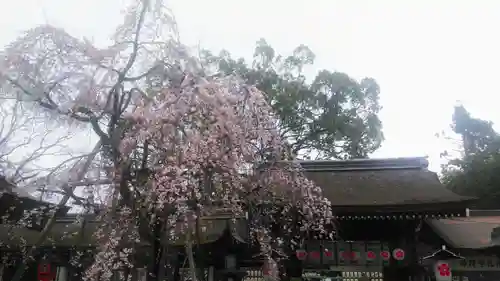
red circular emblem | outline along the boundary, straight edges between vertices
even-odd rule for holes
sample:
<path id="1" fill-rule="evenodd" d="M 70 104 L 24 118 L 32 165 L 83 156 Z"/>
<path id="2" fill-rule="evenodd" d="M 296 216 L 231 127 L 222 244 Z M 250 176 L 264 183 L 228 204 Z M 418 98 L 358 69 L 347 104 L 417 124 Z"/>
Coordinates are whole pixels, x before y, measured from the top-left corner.
<path id="1" fill-rule="evenodd" d="M 385 261 L 386 261 L 390 259 L 390 255 L 389 251 L 381 251 L 380 254 L 381 258 Z"/>
<path id="2" fill-rule="evenodd" d="M 404 260 L 405 256 L 405 254 L 404 250 L 398 248 L 393 250 L 393 257 L 394 259 L 399 261 Z"/>
<path id="3" fill-rule="evenodd" d="M 303 250 L 298 250 L 297 249 L 296 254 L 297 259 L 302 260 L 304 260 L 307 256 L 307 252 Z"/>
<path id="4" fill-rule="evenodd" d="M 449 277 L 451 275 L 451 271 L 449 265 L 446 263 L 440 263 L 437 268 L 439 272 L 439 275 L 443 277 Z"/>
<path id="5" fill-rule="evenodd" d="M 368 260 L 372 260 L 376 259 L 376 255 L 375 252 L 371 251 L 367 251 L 366 256 Z"/>

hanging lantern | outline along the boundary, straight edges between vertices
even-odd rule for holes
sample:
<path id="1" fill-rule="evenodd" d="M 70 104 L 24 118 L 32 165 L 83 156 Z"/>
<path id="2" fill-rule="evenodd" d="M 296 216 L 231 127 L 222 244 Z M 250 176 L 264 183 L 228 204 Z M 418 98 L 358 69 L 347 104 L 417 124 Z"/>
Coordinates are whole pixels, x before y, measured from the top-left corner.
<path id="1" fill-rule="evenodd" d="M 381 250 L 380 255 L 383 261 L 388 261 L 390 259 L 390 255 L 389 251 L 384 251 L 386 250 L 382 251 Z"/>
<path id="2" fill-rule="evenodd" d="M 329 250 L 330 249 L 323 248 L 323 249 L 322 264 L 327 265 L 335 263 L 335 259 L 333 251 Z"/>
<path id="3" fill-rule="evenodd" d="M 316 251 L 313 251 L 309 253 L 309 256 L 313 259 L 320 259 L 320 252 Z"/>
<path id="4" fill-rule="evenodd" d="M 351 256 L 351 253 L 347 251 L 341 251 L 340 250 L 339 255 L 342 258 L 340 259 L 346 260 L 350 260 Z"/>
<path id="5" fill-rule="evenodd" d="M 54 276 L 54 272 L 53 274 L 50 263 L 46 262 L 41 262 L 40 264 L 39 262 L 37 276 L 39 281 L 49 281 L 53 280 Z"/>
<path id="6" fill-rule="evenodd" d="M 405 256 L 405 251 L 403 249 L 397 248 L 393 250 L 392 254 L 394 259 L 398 261 L 404 260 Z"/>
<path id="7" fill-rule="evenodd" d="M 263 264 L 262 271 L 264 279 L 264 280 L 269 281 L 275 281 L 279 279 L 279 275 L 278 266 L 275 260 L 271 258 L 267 258 L 264 262 Z"/>
<path id="8" fill-rule="evenodd" d="M 359 252 L 355 251 L 351 251 L 353 252 L 350 252 L 350 259 L 354 261 L 357 261 L 358 260 L 360 256 Z"/>
<path id="9" fill-rule="evenodd" d="M 435 263 L 434 268 L 434 269 L 436 280 L 437 281 L 450 281 L 452 280 L 452 276 L 451 269 L 447 261 L 439 260 Z"/>
<path id="10" fill-rule="evenodd" d="M 368 261 L 372 261 L 376 259 L 376 255 L 374 251 L 367 251 L 366 254 L 366 258 Z"/>
<path id="11" fill-rule="evenodd" d="M 324 255 L 329 258 L 333 257 L 333 252 L 327 249 L 324 250 Z"/>
<path id="12" fill-rule="evenodd" d="M 305 250 L 296 250 L 296 256 L 298 260 L 304 260 L 306 259 L 308 254 L 307 253 Z"/>

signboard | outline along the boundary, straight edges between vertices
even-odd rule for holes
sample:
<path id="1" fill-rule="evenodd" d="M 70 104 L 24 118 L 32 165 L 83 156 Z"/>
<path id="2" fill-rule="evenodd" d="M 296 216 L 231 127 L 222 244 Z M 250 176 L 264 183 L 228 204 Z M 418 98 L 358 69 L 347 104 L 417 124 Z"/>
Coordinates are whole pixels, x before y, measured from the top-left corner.
<path id="1" fill-rule="evenodd" d="M 295 254 L 298 260 L 302 261 L 306 265 L 353 266 L 379 266 L 387 264 L 392 260 L 401 263 L 406 263 L 408 258 L 404 247 L 400 247 L 390 248 L 385 244 L 377 241 L 369 242 L 323 241 L 311 241 L 310 243 L 306 243 L 305 247 L 296 250 Z"/>
<path id="2" fill-rule="evenodd" d="M 467 257 L 463 260 L 459 260 L 451 261 L 450 263 L 452 270 L 463 271 L 500 271 L 500 259 L 494 256 L 477 256 L 475 257 Z"/>
<path id="3" fill-rule="evenodd" d="M 39 263 L 37 273 L 37 277 L 39 281 L 52 281 L 54 278 L 54 273 L 52 272 L 51 265 L 50 263 L 44 261 Z"/>

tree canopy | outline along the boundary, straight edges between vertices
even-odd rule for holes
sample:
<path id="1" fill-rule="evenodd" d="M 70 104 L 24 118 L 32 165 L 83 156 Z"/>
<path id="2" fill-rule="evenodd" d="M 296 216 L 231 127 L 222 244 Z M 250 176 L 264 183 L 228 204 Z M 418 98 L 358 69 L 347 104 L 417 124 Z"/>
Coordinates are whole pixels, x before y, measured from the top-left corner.
<path id="1" fill-rule="evenodd" d="M 500 134 L 494 130 L 492 122 L 473 117 L 463 106 L 456 106 L 454 110 L 452 128 L 455 133 L 459 135 L 460 151 L 460 157 L 452 158 L 443 168 L 443 181 L 450 189 L 459 194 L 465 195 L 482 197 L 500 194 Z"/>
<path id="2" fill-rule="evenodd" d="M 334 158 L 338 159 L 359 158 L 365 158 L 372 152 L 379 148 L 383 140 L 382 125 L 378 115 L 381 108 L 379 101 L 380 88 L 376 81 L 370 77 L 357 81 L 345 73 L 326 70 L 321 70 L 311 82 L 307 81 L 303 70 L 314 63 L 315 55 L 307 46 L 301 45 L 294 49 L 290 56 L 277 55 L 275 50 L 262 38 L 257 43 L 252 64 L 247 64 L 243 58 L 238 59 L 232 58 L 229 52 L 223 51 L 216 55 L 207 50 L 200 52 L 206 71 L 219 72 L 223 75 L 236 74 L 241 77 L 249 84 L 254 85 L 265 94 L 267 101 L 272 107 L 278 118 L 278 126 L 280 134 L 286 140 L 291 151 L 300 157 L 307 158 L 315 155 L 319 158 Z"/>

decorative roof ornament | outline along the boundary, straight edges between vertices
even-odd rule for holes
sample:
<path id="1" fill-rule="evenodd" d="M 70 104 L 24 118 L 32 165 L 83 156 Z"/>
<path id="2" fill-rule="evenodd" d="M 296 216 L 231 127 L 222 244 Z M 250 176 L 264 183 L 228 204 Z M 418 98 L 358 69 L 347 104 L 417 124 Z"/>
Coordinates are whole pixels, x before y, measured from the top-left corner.
<path id="1" fill-rule="evenodd" d="M 458 260 L 465 259 L 465 258 L 459 255 L 448 250 L 447 250 L 445 245 L 443 245 L 441 249 L 435 252 L 428 256 L 422 257 L 421 259 L 422 261 L 431 260 L 435 261 L 438 260 Z"/>

